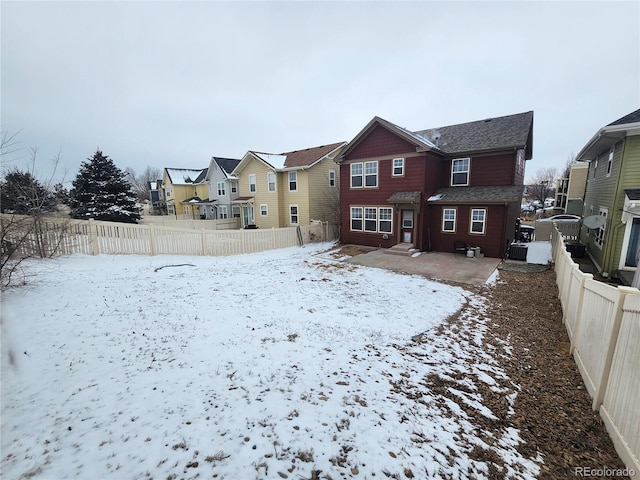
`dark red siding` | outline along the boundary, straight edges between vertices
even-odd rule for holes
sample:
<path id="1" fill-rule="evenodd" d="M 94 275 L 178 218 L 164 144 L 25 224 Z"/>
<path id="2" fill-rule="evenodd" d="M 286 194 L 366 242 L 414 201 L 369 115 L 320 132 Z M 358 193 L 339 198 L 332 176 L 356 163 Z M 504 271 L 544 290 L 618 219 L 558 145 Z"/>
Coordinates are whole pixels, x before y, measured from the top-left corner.
<path id="1" fill-rule="evenodd" d="M 416 146 L 408 142 L 381 126 L 377 125 L 347 156 L 347 160 L 370 158 L 385 156 L 390 156 L 400 154 L 404 154 L 408 152 L 415 152 Z"/>
<path id="2" fill-rule="evenodd" d="M 428 231 L 425 236 L 430 242 L 430 249 L 435 251 L 448 252 L 454 252 L 454 241 L 462 240 L 473 246 L 479 246 L 485 256 L 499 258 L 503 257 L 507 244 L 505 233 L 507 218 L 507 208 L 503 205 L 438 205 L 429 205 L 429 212 Z M 469 234 L 470 226 L 470 214 L 472 208 L 487 208 L 487 216 L 484 235 Z M 457 208 L 456 233 L 445 233 L 441 231 L 442 221 L 442 208 Z"/>
<path id="3" fill-rule="evenodd" d="M 515 153 L 509 154 L 471 157 L 469 186 L 494 186 L 513 185 L 515 172 Z M 451 169 L 452 159 L 442 160 L 444 167 L 441 172 L 440 181 L 442 187 L 450 186 L 451 178 Z"/>

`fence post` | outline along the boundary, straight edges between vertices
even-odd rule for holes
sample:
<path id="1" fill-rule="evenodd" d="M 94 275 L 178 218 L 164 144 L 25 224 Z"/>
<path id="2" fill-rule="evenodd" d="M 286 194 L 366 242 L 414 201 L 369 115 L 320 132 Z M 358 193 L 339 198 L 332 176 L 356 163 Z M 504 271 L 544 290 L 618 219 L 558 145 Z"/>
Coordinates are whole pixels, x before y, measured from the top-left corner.
<path id="1" fill-rule="evenodd" d="M 154 227 L 151 223 L 148 227 L 149 231 L 150 249 L 151 255 L 154 256 L 156 255 L 156 251 L 155 238 Z"/>
<path id="2" fill-rule="evenodd" d="M 619 295 L 615 305 L 614 319 L 610 338 L 606 344 L 606 353 L 604 361 L 603 369 L 599 384 L 597 389 L 594 393 L 592 408 L 597 412 L 603 402 L 608 382 L 614 354 L 618 338 L 623 311 L 624 300 L 626 295 L 635 293 L 637 289 L 629 287 L 621 287 L 617 287 Z"/>
<path id="3" fill-rule="evenodd" d="M 272 227 L 271 232 L 272 249 L 276 249 L 277 248 L 276 239 L 276 231 L 275 227 Z"/>
<path id="4" fill-rule="evenodd" d="M 202 229 L 201 230 L 201 242 L 202 252 L 202 256 L 206 256 L 207 255 L 207 251 L 206 232 L 204 228 Z"/>
<path id="5" fill-rule="evenodd" d="M 246 252 L 246 244 L 245 246 L 246 239 L 245 241 L 246 230 L 242 229 L 241 230 L 241 239 L 242 253 L 245 254 Z"/>
<path id="6" fill-rule="evenodd" d="M 99 255 L 98 233 L 97 229 L 98 227 L 94 219 L 90 218 L 89 221 L 89 227 L 88 225 L 89 233 L 89 237 L 90 255 Z"/>
<path id="7" fill-rule="evenodd" d="M 572 337 L 570 339 L 570 348 L 569 353 L 572 357 L 577 346 L 577 342 L 579 338 L 580 332 L 582 313 L 584 300 L 586 280 L 593 280 L 593 274 L 586 274 L 584 275 L 580 275 L 577 294 L 578 295 L 577 304 L 575 315 L 575 323 L 573 327 Z M 567 316 L 563 314 L 563 319 Z"/>

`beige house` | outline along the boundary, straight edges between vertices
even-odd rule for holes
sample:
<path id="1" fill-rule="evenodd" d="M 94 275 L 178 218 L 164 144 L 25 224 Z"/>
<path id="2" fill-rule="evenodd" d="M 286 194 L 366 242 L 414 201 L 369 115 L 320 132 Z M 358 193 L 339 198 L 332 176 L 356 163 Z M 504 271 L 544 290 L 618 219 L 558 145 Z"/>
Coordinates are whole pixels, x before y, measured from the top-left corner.
<path id="1" fill-rule="evenodd" d="M 336 222 L 339 209 L 339 169 L 334 160 L 347 142 L 341 142 L 333 144 L 278 154 L 248 151 L 231 174 L 239 179 L 239 196 L 232 202 L 241 209 L 242 226 L 252 228 L 275 228 L 310 224 L 310 220 L 318 220 Z"/>
<path id="2" fill-rule="evenodd" d="M 556 208 L 560 209 L 565 213 L 578 215 L 582 214 L 586 186 L 589 169 L 589 162 L 574 162 L 570 168 L 569 177 L 560 179 L 557 182 L 555 204 Z"/>
<path id="3" fill-rule="evenodd" d="M 163 175 L 163 187 L 167 210 L 168 215 L 174 215 L 178 217 L 193 219 L 197 219 L 201 217 L 201 210 L 203 202 L 208 202 L 208 186 L 206 182 L 207 169 L 164 168 Z"/>

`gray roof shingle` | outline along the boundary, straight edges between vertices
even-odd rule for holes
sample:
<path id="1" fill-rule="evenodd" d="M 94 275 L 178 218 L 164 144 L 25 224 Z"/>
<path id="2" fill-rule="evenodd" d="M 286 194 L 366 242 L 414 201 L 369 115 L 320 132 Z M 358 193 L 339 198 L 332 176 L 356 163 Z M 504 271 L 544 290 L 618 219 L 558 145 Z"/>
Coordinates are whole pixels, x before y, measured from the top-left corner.
<path id="1" fill-rule="evenodd" d="M 624 189 L 625 194 L 626 194 L 630 201 L 631 200 L 640 200 L 640 187 L 636 188 L 628 188 Z"/>
<path id="2" fill-rule="evenodd" d="M 514 186 L 487 186 L 465 187 L 451 187 L 439 189 L 434 196 L 429 199 L 429 203 L 451 204 L 466 203 L 477 203 L 481 204 L 513 202 L 520 202 L 523 194 L 524 186 L 520 185 Z"/>
<path id="3" fill-rule="evenodd" d="M 637 110 L 627 115 L 626 115 L 619 119 L 606 126 L 609 126 L 620 125 L 640 122 L 640 109 Z"/>
<path id="4" fill-rule="evenodd" d="M 522 113 L 436 128 L 413 132 L 417 135 L 425 137 L 435 144 L 442 151 L 448 154 L 455 154 L 511 148 L 531 147 L 531 136 L 533 121 L 533 111 Z"/>

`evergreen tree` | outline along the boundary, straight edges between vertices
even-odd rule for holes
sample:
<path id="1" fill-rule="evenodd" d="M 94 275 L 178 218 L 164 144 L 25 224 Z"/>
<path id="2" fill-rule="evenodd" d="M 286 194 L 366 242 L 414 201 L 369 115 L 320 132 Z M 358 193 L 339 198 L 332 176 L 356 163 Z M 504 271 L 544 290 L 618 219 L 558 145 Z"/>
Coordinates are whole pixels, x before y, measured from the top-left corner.
<path id="1" fill-rule="evenodd" d="M 103 155 L 98 149 L 93 156 L 82 163 L 80 170 L 76 178 L 72 183 L 73 187 L 69 193 L 70 198 L 71 216 L 77 219 L 91 219 L 116 222 L 135 223 L 140 219 L 139 210 L 136 205 L 135 195 L 131 192 L 131 184 L 125 179 L 126 174 L 119 169 L 108 156 Z"/>
<path id="2" fill-rule="evenodd" d="M 4 180 L 0 185 L 0 210 L 4 213 L 13 213 L 29 215 L 35 215 L 47 212 L 55 211 L 57 207 L 57 201 L 55 195 L 49 191 L 29 172 L 24 172 L 14 169 L 5 176 Z"/>

